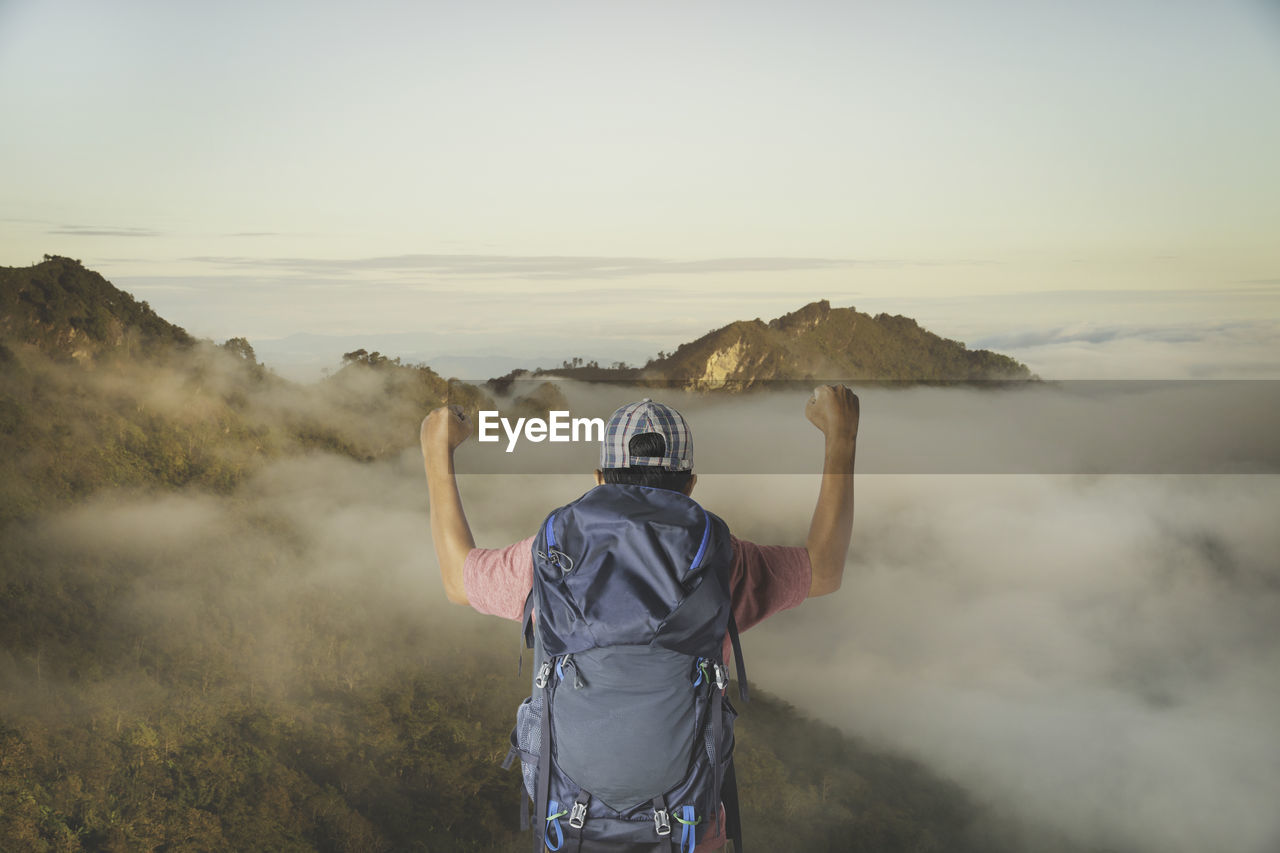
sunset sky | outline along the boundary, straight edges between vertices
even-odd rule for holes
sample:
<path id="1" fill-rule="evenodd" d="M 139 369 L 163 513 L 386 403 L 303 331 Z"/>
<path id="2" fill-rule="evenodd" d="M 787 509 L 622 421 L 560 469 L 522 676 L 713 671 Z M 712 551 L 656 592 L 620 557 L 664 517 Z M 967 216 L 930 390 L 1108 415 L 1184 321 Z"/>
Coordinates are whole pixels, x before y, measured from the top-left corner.
<path id="1" fill-rule="evenodd" d="M 198 336 L 248 336 L 268 362 L 332 365 L 351 341 L 420 359 L 484 355 L 547 365 L 565 356 L 639 360 L 736 319 L 771 318 L 812 300 L 912 316 L 937 333 L 1011 353 L 1045 376 L 1280 376 L 1280 5 L 1270 0 L 1082 2 L 656 2 L 636 3 L 228 2 L 212 5 L 137 0 L 0 0 L 0 265 L 27 266 L 49 253 L 75 257 Z"/>

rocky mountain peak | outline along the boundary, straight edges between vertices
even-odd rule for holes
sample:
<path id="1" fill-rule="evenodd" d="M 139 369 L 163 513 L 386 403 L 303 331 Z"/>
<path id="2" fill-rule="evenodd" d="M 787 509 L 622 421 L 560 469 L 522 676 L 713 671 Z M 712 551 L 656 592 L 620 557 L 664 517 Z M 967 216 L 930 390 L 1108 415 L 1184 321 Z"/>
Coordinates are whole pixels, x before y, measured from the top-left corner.
<path id="1" fill-rule="evenodd" d="M 800 333 L 814 328 L 826 320 L 831 312 L 830 301 L 823 299 L 808 304 L 793 312 L 784 315 L 768 322 L 769 328 L 789 333 Z"/>

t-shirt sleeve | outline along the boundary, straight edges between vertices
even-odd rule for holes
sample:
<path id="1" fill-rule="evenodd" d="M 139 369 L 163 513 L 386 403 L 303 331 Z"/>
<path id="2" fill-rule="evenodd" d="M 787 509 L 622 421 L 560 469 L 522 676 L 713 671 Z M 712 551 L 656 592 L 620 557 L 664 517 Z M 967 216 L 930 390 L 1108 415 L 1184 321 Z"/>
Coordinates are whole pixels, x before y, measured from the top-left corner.
<path id="1" fill-rule="evenodd" d="M 811 566 L 806 548 L 796 547 L 760 545 L 731 536 L 734 554 L 731 570 L 731 584 L 735 619 L 740 632 L 748 629 L 774 614 L 798 605 L 807 598 L 811 583 Z"/>
<path id="2" fill-rule="evenodd" d="M 533 572 L 532 549 L 532 536 L 501 549 L 475 548 L 469 551 L 464 562 L 464 588 L 470 605 L 478 612 L 518 621 L 522 619 L 525 601 L 531 589 Z"/>

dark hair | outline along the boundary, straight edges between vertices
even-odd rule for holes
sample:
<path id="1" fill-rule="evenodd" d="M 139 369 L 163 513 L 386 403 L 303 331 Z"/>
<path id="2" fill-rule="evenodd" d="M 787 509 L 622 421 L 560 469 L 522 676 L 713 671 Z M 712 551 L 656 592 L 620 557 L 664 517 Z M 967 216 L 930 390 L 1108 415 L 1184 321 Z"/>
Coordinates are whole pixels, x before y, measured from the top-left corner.
<path id="1" fill-rule="evenodd" d="M 638 485 L 665 489 L 685 493 L 693 473 L 688 470 L 673 470 L 659 466 L 633 466 L 624 468 L 601 468 L 605 483 L 610 484 Z M 663 456 L 667 452 L 664 438 L 659 433 L 642 433 L 634 436 L 628 441 L 628 453 L 633 456 Z"/>

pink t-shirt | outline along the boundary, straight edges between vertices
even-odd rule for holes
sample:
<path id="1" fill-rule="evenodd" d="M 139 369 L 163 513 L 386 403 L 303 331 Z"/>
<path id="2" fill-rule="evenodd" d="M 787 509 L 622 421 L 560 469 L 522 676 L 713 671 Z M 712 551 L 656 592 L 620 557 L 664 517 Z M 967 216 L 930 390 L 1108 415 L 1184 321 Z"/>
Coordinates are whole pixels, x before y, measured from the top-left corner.
<path id="1" fill-rule="evenodd" d="M 811 582 L 811 566 L 806 548 L 758 545 L 731 536 L 733 555 L 730 576 L 733 612 L 740 631 L 745 631 L 777 612 L 797 606 L 807 597 Z M 501 549 L 471 549 L 464 562 L 464 587 L 470 605 L 481 613 L 518 621 L 522 619 L 524 604 L 533 583 L 532 536 Z M 696 844 L 700 848 L 714 851 L 725 844 L 721 820 L 706 829 Z M 725 660 L 729 659 L 728 639 L 726 637 Z"/>

